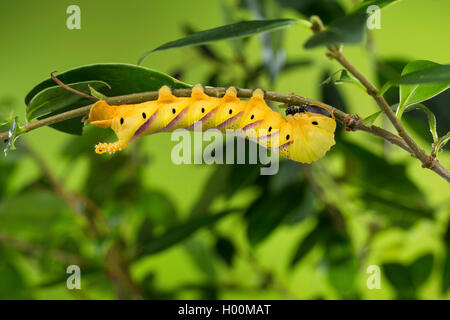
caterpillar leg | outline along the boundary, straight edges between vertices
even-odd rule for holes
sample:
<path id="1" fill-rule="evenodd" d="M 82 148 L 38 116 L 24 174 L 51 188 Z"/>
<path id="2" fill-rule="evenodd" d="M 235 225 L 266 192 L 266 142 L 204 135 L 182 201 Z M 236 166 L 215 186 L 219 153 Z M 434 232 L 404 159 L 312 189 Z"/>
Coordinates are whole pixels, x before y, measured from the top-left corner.
<path id="1" fill-rule="evenodd" d="M 115 152 L 123 150 L 128 144 L 128 142 L 123 141 L 119 141 L 112 143 L 100 143 L 95 146 L 95 151 L 97 154 L 101 154 L 105 153 L 114 154 Z"/>

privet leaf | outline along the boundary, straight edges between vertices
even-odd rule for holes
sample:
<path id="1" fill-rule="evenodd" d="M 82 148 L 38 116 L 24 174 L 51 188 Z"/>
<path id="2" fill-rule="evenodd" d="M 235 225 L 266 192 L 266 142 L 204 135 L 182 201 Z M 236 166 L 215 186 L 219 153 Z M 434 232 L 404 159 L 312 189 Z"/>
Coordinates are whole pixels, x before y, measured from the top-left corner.
<path id="1" fill-rule="evenodd" d="M 101 100 L 104 99 L 105 99 L 106 96 L 103 94 L 97 91 L 93 86 L 89 85 L 88 84 L 89 90 L 91 95 Z"/>
<path id="2" fill-rule="evenodd" d="M 154 91 L 158 89 L 163 85 L 167 85 L 173 88 L 185 88 L 190 86 L 173 78 L 166 74 L 143 67 L 129 64 L 119 64 L 106 63 L 102 64 L 95 64 L 78 67 L 56 75 L 64 84 L 70 84 L 93 81 L 101 82 L 109 84 L 110 89 L 102 87 L 102 93 L 108 96 L 114 96 L 149 91 Z M 56 110 L 38 118 L 40 119 L 74 109 L 92 103 L 89 99 L 83 99 L 71 92 L 74 100 L 69 99 L 65 102 L 61 101 L 61 103 Z M 80 117 L 74 119 L 68 120 L 50 126 L 64 132 L 74 134 L 81 134 L 83 125 Z M 54 80 L 49 78 L 36 85 L 26 96 L 25 103 L 28 107 L 33 99 L 42 91 L 48 88 L 56 86 Z M 39 103 L 45 104 L 48 100 L 43 100 Z M 48 101 L 49 108 L 53 108 Z"/>
<path id="3" fill-rule="evenodd" d="M 265 33 L 260 36 L 262 43 L 262 58 L 264 66 L 268 73 L 271 84 L 273 84 L 276 80 L 284 66 L 286 61 L 286 53 L 283 44 L 283 29 L 269 34 Z M 280 14 L 281 8 L 276 1 L 268 1 L 264 2 L 253 0 L 246 0 L 247 6 L 252 13 L 255 19 L 264 20 L 278 17 Z"/>
<path id="4" fill-rule="evenodd" d="M 170 247 L 176 244 L 190 236 L 195 232 L 202 228 L 213 224 L 236 210 L 226 210 L 216 214 L 209 214 L 191 218 L 187 221 L 176 226 L 170 229 L 161 236 L 153 239 L 152 241 L 143 246 L 139 253 L 139 256 L 151 254 L 154 254 Z"/>
<path id="5" fill-rule="evenodd" d="M 354 77 L 346 70 L 342 69 L 343 70 L 339 70 L 331 75 L 321 83 L 322 85 L 331 83 L 336 85 L 341 84 L 349 83 L 358 86 L 360 89 L 365 90 L 364 86 Z"/>
<path id="6" fill-rule="evenodd" d="M 434 144 L 432 154 L 436 156 L 438 152 L 442 150 L 446 144 L 450 139 L 450 130 L 447 134 L 439 138 Z"/>
<path id="7" fill-rule="evenodd" d="M 364 12 L 357 12 L 334 21 L 324 30 L 317 33 L 310 37 L 304 44 L 304 48 L 309 49 L 315 48 L 320 46 L 337 45 L 344 43 L 358 43 L 362 41 L 363 37 L 364 24 L 367 16 Z"/>
<path id="8" fill-rule="evenodd" d="M 397 293 L 397 298 L 402 299 L 416 299 L 416 289 L 411 275 L 407 267 L 401 264 L 397 263 L 387 263 L 382 265 L 383 271 L 385 275 L 388 280 L 394 287 Z"/>
<path id="9" fill-rule="evenodd" d="M 400 84 L 400 98 L 399 107 L 397 110 L 397 117 L 401 118 L 407 107 L 429 99 L 450 87 L 450 65 L 442 66 L 433 62 L 424 60 L 418 60 L 407 64 L 402 72 L 402 76 L 396 83 Z M 416 84 L 407 84 L 412 82 Z"/>
<path id="10" fill-rule="evenodd" d="M 269 236 L 289 215 L 294 214 L 301 204 L 304 194 L 304 189 L 305 187 L 303 183 L 298 182 L 290 185 L 275 193 L 270 193 L 269 191 L 263 192 L 261 196 L 256 200 L 252 204 L 247 210 L 245 214 L 248 220 L 247 237 L 252 246 L 256 246 Z"/>
<path id="11" fill-rule="evenodd" d="M 366 125 L 367 126 L 371 126 L 376 120 L 383 111 L 378 111 L 368 116 L 362 120 L 362 123 Z"/>
<path id="12" fill-rule="evenodd" d="M 438 135 L 436 129 L 436 118 L 434 114 L 429 108 L 424 105 L 419 103 L 420 104 L 417 104 L 411 105 L 406 108 L 405 108 L 404 112 L 408 112 L 412 110 L 418 109 L 424 111 L 428 119 L 429 128 L 433 138 L 434 143 L 438 140 Z"/>
<path id="13" fill-rule="evenodd" d="M 310 233 L 300 240 L 300 242 L 290 263 L 290 267 L 294 267 L 298 263 L 320 242 L 324 240 L 325 235 L 330 232 L 330 228 L 322 223 L 319 223 Z"/>
<path id="14" fill-rule="evenodd" d="M 226 264 L 230 266 L 233 264 L 233 260 L 236 253 L 236 249 L 232 241 L 229 239 L 225 237 L 219 236 L 215 244 L 215 252 L 224 260 Z"/>
<path id="15" fill-rule="evenodd" d="M 419 288 L 429 277 L 431 273 L 434 259 L 432 254 L 428 253 L 418 258 L 410 264 L 407 265 L 398 263 L 387 263 L 382 265 L 385 274 L 389 281 L 395 288 L 399 299 L 415 299 Z"/>
<path id="16" fill-rule="evenodd" d="M 301 13 L 304 16 L 309 17 L 313 15 L 318 15 L 326 25 L 327 24 L 332 21 L 345 15 L 345 11 L 341 4 L 337 1 L 309 1 L 287 0 L 278 0 L 281 6 L 294 9 Z"/>
<path id="17" fill-rule="evenodd" d="M 82 100 L 85 100 L 86 104 L 91 103 L 83 97 L 67 90 L 61 86 L 55 85 L 56 86 L 49 87 L 36 94 L 30 102 L 26 111 L 26 116 L 28 121 L 48 114 L 54 112 L 56 112 Z M 89 94 L 89 87 L 100 90 L 108 87 L 108 84 L 102 81 L 84 81 L 75 83 L 67 84 L 70 87 L 78 91 Z"/>
<path id="18" fill-rule="evenodd" d="M 315 34 L 308 39 L 304 44 L 304 48 L 309 49 L 321 46 L 338 45 L 344 43 L 358 43 L 363 40 L 364 32 L 368 15 L 366 11 L 368 6 L 372 5 L 376 5 L 381 8 L 382 8 L 396 1 L 397 0 L 376 0 L 372 1 L 366 1 L 360 4 L 353 12 L 346 16 L 337 19 L 331 22 L 326 29 Z"/>
<path id="19" fill-rule="evenodd" d="M 289 19 L 275 19 L 273 20 L 264 20 L 244 21 L 194 33 L 180 39 L 166 43 L 146 53 L 139 59 L 138 64 L 141 64 L 147 56 L 154 52 L 176 48 L 202 45 L 208 43 L 229 39 L 241 38 L 264 32 L 274 31 L 295 24 L 299 23 L 299 20 Z"/>
<path id="20" fill-rule="evenodd" d="M 358 295 L 356 287 L 356 278 L 358 271 L 358 262 L 354 250 L 350 241 L 344 234 L 334 230 L 329 232 L 326 241 L 325 251 L 323 261 L 327 269 L 327 278 L 329 282 L 344 299 L 356 299 Z"/>
<path id="21" fill-rule="evenodd" d="M 344 140 L 343 140 L 335 147 L 346 154 L 346 170 L 342 177 L 350 183 L 360 188 L 360 196 L 363 201 L 364 206 L 369 210 L 377 212 L 380 216 L 385 218 L 388 223 L 404 228 L 409 228 L 421 219 L 429 219 L 433 217 L 433 210 L 429 205 L 425 196 L 412 179 L 407 175 L 405 163 L 397 163 L 393 164 L 367 149 Z M 385 174 L 378 174 L 382 172 Z"/>

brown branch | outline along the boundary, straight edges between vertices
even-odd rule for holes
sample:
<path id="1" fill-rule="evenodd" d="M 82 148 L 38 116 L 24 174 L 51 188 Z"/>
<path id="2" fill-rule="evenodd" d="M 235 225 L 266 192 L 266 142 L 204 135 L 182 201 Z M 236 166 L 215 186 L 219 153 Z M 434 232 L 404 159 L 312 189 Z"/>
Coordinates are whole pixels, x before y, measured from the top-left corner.
<path id="1" fill-rule="evenodd" d="M 351 125 L 352 130 L 358 130 L 370 133 L 398 146 L 411 154 L 415 155 L 414 149 L 409 146 L 402 138 L 382 128 L 375 126 L 366 126 L 362 120 L 324 103 L 294 94 L 286 94 L 268 91 L 265 94 L 265 99 L 271 101 L 283 103 L 289 105 L 300 105 L 306 103 L 316 104 L 332 111 L 337 120 L 346 126 Z M 91 105 L 69 111 L 40 120 L 29 123 L 21 128 L 24 132 L 28 132 L 44 126 L 85 115 L 89 112 Z M 158 91 L 153 91 L 106 98 L 105 100 L 111 105 L 115 105 L 139 103 L 157 99 L 158 95 Z M 450 181 L 450 173 L 440 164 L 438 160 L 434 160 L 433 165 L 430 169 L 438 174 L 448 181 Z M 226 88 L 220 87 L 213 88 L 209 87 L 205 89 L 205 93 L 211 96 L 221 97 L 225 94 Z M 173 95 L 180 97 L 187 97 L 191 95 L 191 88 L 186 89 L 173 89 Z M 249 89 L 238 89 L 238 97 L 243 98 L 250 98 L 252 94 L 253 90 Z M 6 140 L 8 137 L 8 132 L 4 132 L 0 134 L 0 140 Z"/>
<path id="2" fill-rule="evenodd" d="M 439 162 L 436 158 L 431 155 L 426 154 L 424 150 L 420 148 L 408 133 L 388 104 L 384 97 L 378 95 L 379 91 L 361 72 L 348 61 L 342 53 L 342 46 L 328 46 L 327 56 L 337 61 L 353 75 L 366 88 L 367 92 L 375 101 L 379 107 L 386 115 L 397 131 L 403 143 L 407 145 L 408 149 L 407 151 L 422 162 L 422 167 L 430 169 L 438 174 L 448 182 L 450 182 L 450 172 L 443 166 Z M 324 27 L 319 17 L 313 15 L 310 19 L 312 24 L 311 29 L 314 33 L 322 31 Z"/>
<path id="3" fill-rule="evenodd" d="M 379 90 L 347 60 L 339 49 L 335 48 L 330 48 L 328 54 L 328 55 L 337 61 L 362 83 L 367 90 L 368 94 L 374 99 L 379 107 L 386 115 L 397 131 L 399 135 L 408 146 L 412 154 L 422 162 L 422 167 L 433 170 L 447 181 L 450 182 L 450 172 L 444 167 L 433 157 L 425 153 L 425 151 L 419 147 L 403 126 L 383 96 L 378 96 Z"/>

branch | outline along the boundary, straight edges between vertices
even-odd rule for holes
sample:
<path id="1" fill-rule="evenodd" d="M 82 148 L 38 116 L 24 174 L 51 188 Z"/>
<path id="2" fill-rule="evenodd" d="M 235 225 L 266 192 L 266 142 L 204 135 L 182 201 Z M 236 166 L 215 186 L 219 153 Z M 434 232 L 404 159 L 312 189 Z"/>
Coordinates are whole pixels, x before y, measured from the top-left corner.
<path id="1" fill-rule="evenodd" d="M 355 131 L 361 130 L 382 138 L 389 142 L 398 146 L 411 154 L 415 155 L 414 149 L 400 137 L 382 128 L 375 126 L 366 126 L 359 117 L 353 116 L 324 103 L 294 94 L 286 94 L 275 92 L 267 91 L 264 98 L 265 100 L 283 103 L 289 105 L 300 105 L 305 103 L 316 104 L 330 110 L 338 121 Z M 92 105 L 88 105 L 80 108 L 69 111 L 40 120 L 29 123 L 21 128 L 24 132 L 29 132 L 38 128 L 77 117 L 86 115 L 89 111 Z M 106 102 L 111 105 L 115 105 L 139 103 L 158 99 L 158 91 L 152 91 L 106 98 Z M 437 173 L 449 182 L 450 180 L 450 173 L 440 164 L 438 160 L 434 160 L 433 165 L 429 168 Z M 209 87 L 205 89 L 205 93 L 211 96 L 221 97 L 225 94 L 226 88 L 220 87 Z M 191 88 L 185 89 L 173 89 L 173 95 L 180 97 L 189 97 L 191 94 Z M 249 89 L 238 89 L 238 97 L 243 98 L 250 98 L 252 94 L 253 90 Z M 8 132 L 4 132 L 0 134 L 0 140 L 6 140 L 8 137 Z"/>
<path id="2" fill-rule="evenodd" d="M 435 157 L 426 154 L 424 150 L 420 148 L 410 135 L 409 135 L 404 127 L 396 116 L 383 96 L 378 96 L 379 90 L 366 78 L 345 58 L 340 50 L 336 48 L 330 48 L 328 54 L 328 55 L 336 60 L 363 84 L 369 94 L 376 102 L 379 107 L 386 115 L 397 131 L 399 135 L 408 146 L 412 154 L 422 162 L 422 167 L 433 170 L 447 181 L 450 182 L 450 172 L 438 162 Z"/>
<path id="3" fill-rule="evenodd" d="M 361 84 L 366 88 L 367 92 L 375 101 L 380 108 L 386 115 L 397 131 L 403 143 L 407 145 L 408 149 L 407 151 L 422 162 L 422 167 L 430 169 L 438 174 L 448 182 L 450 182 L 450 172 L 443 166 L 439 162 L 434 156 L 426 154 L 424 150 L 420 148 L 408 133 L 394 113 L 383 96 L 378 95 L 379 91 L 363 74 L 348 61 L 342 53 L 342 46 L 328 46 L 327 56 L 336 60 L 354 76 L 358 79 Z M 312 24 L 311 29 L 314 33 L 321 32 L 324 28 L 323 24 L 318 16 L 312 16 L 310 19 Z"/>

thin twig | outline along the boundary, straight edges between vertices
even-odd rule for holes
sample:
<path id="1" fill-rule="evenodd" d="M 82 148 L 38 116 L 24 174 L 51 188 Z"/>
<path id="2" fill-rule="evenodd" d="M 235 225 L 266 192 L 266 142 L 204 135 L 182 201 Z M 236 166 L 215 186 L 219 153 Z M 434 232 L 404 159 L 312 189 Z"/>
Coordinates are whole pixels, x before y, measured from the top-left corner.
<path id="1" fill-rule="evenodd" d="M 265 94 L 265 99 L 271 101 L 283 103 L 289 105 L 301 105 L 305 103 L 312 103 L 329 109 L 334 115 L 337 120 L 347 126 L 351 125 L 352 130 L 361 130 L 382 138 L 389 142 L 398 146 L 411 154 L 415 155 L 414 150 L 400 137 L 382 128 L 375 126 L 366 126 L 362 120 L 324 103 L 297 95 L 267 91 Z M 24 132 L 28 132 L 38 128 L 70 119 L 86 115 L 89 112 L 92 105 L 88 105 L 80 108 L 69 111 L 40 120 L 29 123 L 20 129 Z M 158 91 L 152 91 L 106 98 L 106 102 L 112 105 L 130 104 L 143 102 L 157 99 L 158 95 Z M 450 174 L 447 169 L 440 164 L 438 160 L 434 160 L 433 165 L 430 169 L 438 174 L 448 181 L 450 181 Z M 205 93 L 211 96 L 221 97 L 225 94 L 226 88 L 220 87 L 209 87 L 205 89 Z M 185 89 L 173 89 L 173 95 L 180 97 L 187 97 L 191 95 L 191 88 Z M 253 90 L 249 89 L 238 89 L 238 97 L 243 98 L 250 98 L 252 94 Z M 4 140 L 8 138 L 8 132 L 4 132 L 0 134 L 0 140 Z"/>

